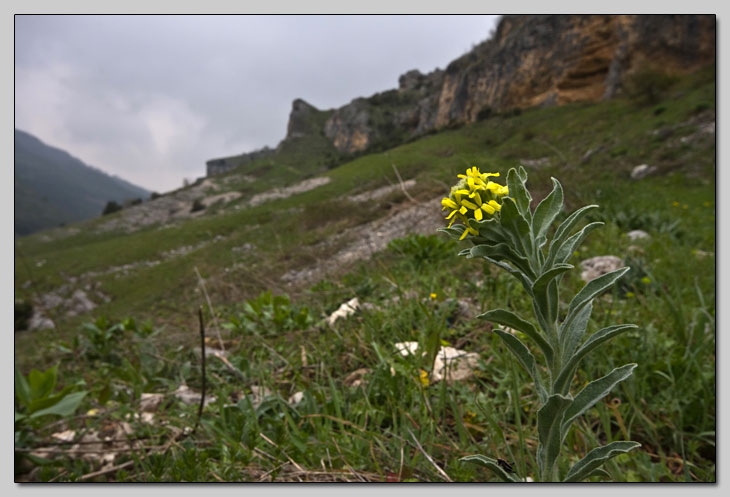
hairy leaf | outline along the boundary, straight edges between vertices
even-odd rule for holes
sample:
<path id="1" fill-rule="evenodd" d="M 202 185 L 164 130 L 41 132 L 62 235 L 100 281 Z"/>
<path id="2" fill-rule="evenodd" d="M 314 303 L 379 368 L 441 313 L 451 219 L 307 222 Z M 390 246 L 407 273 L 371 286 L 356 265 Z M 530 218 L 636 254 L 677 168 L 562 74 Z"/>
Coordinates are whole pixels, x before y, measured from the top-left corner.
<path id="1" fill-rule="evenodd" d="M 515 336 L 502 330 L 495 329 L 494 332 L 504 341 L 508 348 L 516 357 L 520 363 L 525 369 L 533 380 L 541 403 L 545 403 L 547 399 L 547 393 L 543 385 L 539 375 L 534 357 L 526 346 Z"/>
<path id="2" fill-rule="evenodd" d="M 563 481 L 566 482 L 578 482 L 593 474 L 595 470 L 608 460 L 616 456 L 630 451 L 641 446 L 641 443 L 630 441 L 618 441 L 592 450 L 572 467 Z"/>

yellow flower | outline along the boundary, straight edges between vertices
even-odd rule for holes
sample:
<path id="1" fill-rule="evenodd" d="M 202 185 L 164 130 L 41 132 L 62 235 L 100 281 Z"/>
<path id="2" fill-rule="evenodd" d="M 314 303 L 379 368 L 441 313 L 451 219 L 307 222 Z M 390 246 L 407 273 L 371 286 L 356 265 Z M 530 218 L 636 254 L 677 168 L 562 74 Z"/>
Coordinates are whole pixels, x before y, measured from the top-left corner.
<path id="1" fill-rule="evenodd" d="M 678 207 L 680 205 L 678 201 L 675 201 L 671 204 L 675 207 Z"/>
<path id="2" fill-rule="evenodd" d="M 435 299 L 437 298 L 437 294 L 435 293 L 430 293 L 430 297 L 431 299 Z"/>
<path id="3" fill-rule="evenodd" d="M 647 284 L 651 283 L 651 279 L 650 278 L 645 276 L 646 277 L 641 278 L 641 282 L 645 284 Z"/>
<path id="4" fill-rule="evenodd" d="M 425 387 L 429 385 L 429 378 L 428 374 L 425 370 L 421 369 L 420 372 L 419 379 L 422 385 Z"/>
<path id="5" fill-rule="evenodd" d="M 632 298 L 636 295 L 634 293 L 629 291 L 630 292 L 626 292 L 625 296 L 628 298 Z"/>
<path id="6" fill-rule="evenodd" d="M 502 198 L 508 194 L 508 187 L 491 181 L 488 177 L 498 177 L 500 173 L 481 173 L 478 168 L 475 166 L 466 170 L 466 174 L 459 174 L 460 181 L 452 188 L 449 196 L 442 199 L 442 210 L 450 209 L 451 211 L 445 219 L 450 220 L 449 228 L 458 218 L 466 228 L 460 239 L 464 239 L 469 234 L 478 235 L 478 231 L 468 225 L 468 219 L 474 219 L 479 222 L 487 216 L 491 216 L 500 211 Z"/>

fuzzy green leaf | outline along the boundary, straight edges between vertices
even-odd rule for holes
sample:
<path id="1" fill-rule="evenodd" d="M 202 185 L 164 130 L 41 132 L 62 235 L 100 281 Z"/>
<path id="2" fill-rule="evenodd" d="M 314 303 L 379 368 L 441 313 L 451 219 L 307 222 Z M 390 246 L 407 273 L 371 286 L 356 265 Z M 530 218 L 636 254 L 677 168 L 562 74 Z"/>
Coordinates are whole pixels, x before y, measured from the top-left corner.
<path id="1" fill-rule="evenodd" d="M 572 467 L 563 481 L 566 482 L 578 482 L 589 476 L 606 461 L 616 456 L 630 451 L 641 446 L 641 443 L 630 441 L 618 441 L 592 450 Z"/>
<path id="2" fill-rule="evenodd" d="M 471 455 L 459 459 L 462 461 L 475 463 L 488 468 L 493 471 L 503 480 L 507 482 L 520 482 L 517 476 L 507 472 L 499 465 L 497 460 L 483 455 Z"/>
<path id="3" fill-rule="evenodd" d="M 604 224 L 603 222 L 594 222 L 587 225 L 582 229 L 567 239 L 557 250 L 557 252 L 551 262 L 552 263 L 564 263 L 572 256 L 577 248 L 587 236 L 591 232 Z"/>
<path id="4" fill-rule="evenodd" d="M 527 259 L 516 252 L 508 244 L 502 243 L 495 245 L 476 245 L 470 249 L 471 257 L 487 257 L 499 260 L 504 259 L 512 263 L 518 269 L 531 279 L 536 278 L 531 268 Z"/>
<path id="5" fill-rule="evenodd" d="M 583 216 L 591 209 L 597 208 L 597 205 L 590 205 L 581 208 L 575 211 L 558 226 L 549 246 L 549 253 L 555 255 L 558 249 L 569 236 L 572 230 L 581 218 Z"/>
<path id="6" fill-rule="evenodd" d="M 545 236 L 550 226 L 557 216 L 562 208 L 563 204 L 563 192 L 561 184 L 555 178 L 551 178 L 554 185 L 552 192 L 542 200 L 535 210 L 532 224 L 533 234 L 536 240 Z"/>
<path id="7" fill-rule="evenodd" d="M 540 472 L 543 477 L 550 475 L 558 455 L 559 455 L 562 438 L 561 428 L 564 414 L 566 410 L 572 403 L 572 399 L 559 394 L 554 394 L 549 397 L 547 401 L 538 412 L 538 433 L 540 446 L 538 452 L 538 461 L 540 468 Z"/>
<path id="8" fill-rule="evenodd" d="M 534 382 L 541 403 L 545 403 L 547 399 L 547 393 L 543 386 L 542 381 L 539 375 L 534 357 L 526 346 L 516 337 L 511 334 L 495 328 L 494 332 L 504 341 L 508 348 L 515 356 L 528 373 Z"/>
<path id="9" fill-rule="evenodd" d="M 582 358 L 591 351 L 603 343 L 612 338 L 629 329 L 638 328 L 635 324 L 624 324 L 622 325 L 616 325 L 601 329 L 595 333 L 581 346 L 564 366 L 553 384 L 553 390 L 557 392 L 562 392 L 568 388 L 574 372 Z"/>
<path id="10" fill-rule="evenodd" d="M 532 287 L 534 297 L 539 305 L 547 321 L 552 322 L 557 318 L 557 299 L 551 299 L 548 294 L 548 285 L 558 277 L 575 266 L 568 264 L 559 264 L 539 276 Z"/>
<path id="11" fill-rule="evenodd" d="M 497 309 L 475 316 L 480 319 L 485 319 L 492 322 L 515 329 L 524 333 L 533 340 L 534 340 L 545 356 L 548 363 L 552 361 L 554 352 L 551 346 L 533 325 L 510 311 L 502 309 Z"/>
<path id="12" fill-rule="evenodd" d="M 465 227 L 457 224 L 451 227 L 445 228 L 441 228 L 437 229 L 438 232 L 442 232 L 449 236 L 452 239 L 458 241 L 463 233 Z"/>
<path id="13" fill-rule="evenodd" d="M 529 192 L 525 187 L 527 175 L 523 167 L 520 166 L 520 172 L 513 168 L 508 171 L 507 178 L 507 184 L 509 192 L 509 198 L 513 199 L 520 214 L 521 214 L 528 220 L 531 216 L 530 209 L 531 197 Z"/>
<path id="14" fill-rule="evenodd" d="M 520 281 L 524 289 L 531 295 L 533 281 L 526 276 L 521 270 L 515 268 L 504 262 L 491 258 L 492 257 L 483 256 L 484 259 L 493 264 L 503 269 L 511 274 Z"/>
<path id="15" fill-rule="evenodd" d="M 597 277 L 586 284 L 571 301 L 566 318 L 563 324 L 562 328 L 567 328 L 576 316 L 581 310 L 586 305 L 595 297 L 610 287 L 624 274 L 631 268 L 625 267 Z"/>
<path id="16" fill-rule="evenodd" d="M 578 393 L 569 409 L 566 411 L 562 429 L 564 437 L 570 426 L 575 419 L 589 409 L 605 396 L 620 382 L 628 378 L 632 373 L 637 364 L 631 363 L 615 369 L 605 376 L 591 382 L 587 385 Z"/>
<path id="17" fill-rule="evenodd" d="M 563 363 L 567 362 L 572 356 L 576 349 L 579 345 L 585 333 L 592 311 L 592 301 L 583 307 L 583 308 L 568 325 L 560 328 L 560 335 L 561 347 L 563 351 L 562 359 Z"/>
<path id="18" fill-rule="evenodd" d="M 500 213 L 500 221 L 501 225 L 511 238 L 514 246 L 523 256 L 531 254 L 532 250 L 531 243 L 531 232 L 528 219 L 519 209 L 515 202 L 515 200 L 509 197 L 504 197 Z"/>

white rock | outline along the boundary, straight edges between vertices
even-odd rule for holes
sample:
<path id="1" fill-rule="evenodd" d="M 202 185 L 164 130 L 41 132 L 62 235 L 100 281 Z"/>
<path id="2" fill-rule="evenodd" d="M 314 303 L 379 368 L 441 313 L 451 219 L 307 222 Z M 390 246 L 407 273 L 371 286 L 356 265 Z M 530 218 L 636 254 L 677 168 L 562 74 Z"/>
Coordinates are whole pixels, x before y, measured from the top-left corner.
<path id="1" fill-rule="evenodd" d="M 334 325 L 335 321 L 340 318 L 345 318 L 355 313 L 359 306 L 359 301 L 357 297 L 356 297 L 343 304 L 325 320 L 330 326 Z"/>
<path id="2" fill-rule="evenodd" d="M 300 391 L 295 393 L 288 399 L 288 403 L 293 406 L 299 404 L 304 398 L 304 392 Z"/>
<path id="3" fill-rule="evenodd" d="M 650 166 L 646 164 L 640 164 L 642 165 L 635 166 L 632 170 L 631 174 L 631 178 L 635 180 L 641 179 L 655 172 L 657 168 L 654 166 Z"/>
<path id="4" fill-rule="evenodd" d="M 164 394 L 156 393 L 142 393 L 140 400 L 140 410 L 149 412 L 156 411 L 162 402 L 164 398 Z"/>
<path id="5" fill-rule="evenodd" d="M 598 256 L 582 261 L 581 266 L 583 270 L 581 277 L 584 281 L 588 282 L 602 275 L 618 269 L 624 266 L 623 260 L 616 256 L 608 255 L 606 256 Z"/>
<path id="6" fill-rule="evenodd" d="M 642 230 L 633 230 L 629 232 L 628 231 L 627 235 L 632 241 L 637 240 L 645 239 L 649 239 L 650 235 L 646 232 Z"/>
<path id="7" fill-rule="evenodd" d="M 186 385 L 182 383 L 174 393 L 174 396 L 186 404 L 196 404 L 200 403 L 201 394 L 192 390 Z M 212 402 L 217 401 L 215 396 L 206 395 L 204 405 L 207 405 Z"/>
<path id="8" fill-rule="evenodd" d="M 473 376 L 473 371 L 477 367 L 479 359 L 479 354 L 473 352 L 469 352 L 451 347 L 447 347 L 441 346 L 435 359 L 430 381 L 435 383 L 444 379 L 448 382 L 463 380 Z M 413 341 L 396 343 L 395 348 L 403 357 L 416 353 L 418 349 L 418 342 Z"/>

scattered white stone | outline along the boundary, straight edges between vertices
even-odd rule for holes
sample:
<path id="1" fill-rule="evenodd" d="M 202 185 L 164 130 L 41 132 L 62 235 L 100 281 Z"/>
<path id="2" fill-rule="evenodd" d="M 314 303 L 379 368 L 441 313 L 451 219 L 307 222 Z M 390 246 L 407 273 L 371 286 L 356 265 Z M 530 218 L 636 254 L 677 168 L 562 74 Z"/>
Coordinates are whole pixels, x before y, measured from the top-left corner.
<path id="1" fill-rule="evenodd" d="M 401 185 L 399 182 L 398 184 L 388 185 L 369 191 L 348 197 L 350 201 L 357 202 L 362 202 L 375 200 L 383 197 L 397 190 L 401 190 Z M 413 187 L 416 183 L 415 179 L 410 179 L 403 182 L 402 186 L 406 189 Z"/>
<path id="2" fill-rule="evenodd" d="M 588 282 L 602 275 L 618 269 L 624 266 L 624 261 L 619 257 L 611 255 L 605 256 L 598 256 L 582 261 L 581 264 L 582 270 L 581 277 L 584 281 Z"/>
<path id="3" fill-rule="evenodd" d="M 631 178 L 635 180 L 641 179 L 655 172 L 658 169 L 654 166 L 650 166 L 646 164 L 640 164 L 642 165 L 635 166 L 632 170 L 631 174 Z"/>
<path id="4" fill-rule="evenodd" d="M 299 404 L 304 398 L 304 392 L 300 391 L 299 391 L 290 396 L 288 400 L 288 403 L 293 406 Z"/>
<path id="5" fill-rule="evenodd" d="M 228 203 L 241 197 L 243 195 L 239 192 L 228 192 L 204 198 L 201 202 L 206 208 L 218 202 Z"/>
<path id="6" fill-rule="evenodd" d="M 161 404 L 164 398 L 164 394 L 156 393 L 142 393 L 140 400 L 140 409 L 144 412 L 152 412 L 157 410 Z"/>
<path id="7" fill-rule="evenodd" d="M 433 383 L 446 379 L 447 382 L 459 381 L 467 379 L 472 376 L 474 371 L 478 365 L 479 358 L 479 354 L 473 352 L 469 352 L 451 347 L 447 347 L 441 346 L 436 356 L 433 369 L 430 380 Z M 396 343 L 395 346 L 399 353 L 405 357 L 412 354 L 415 355 L 418 349 L 418 342 L 413 341 Z"/>
<path id="8" fill-rule="evenodd" d="M 182 383 L 174 393 L 174 396 L 186 404 L 200 404 L 201 394 L 192 390 L 186 385 Z M 205 407 L 212 402 L 217 401 L 215 396 L 206 395 L 204 403 Z"/>
<path id="9" fill-rule="evenodd" d="M 271 396 L 272 392 L 268 388 L 255 385 L 250 387 L 251 391 L 250 401 L 254 408 L 257 408 L 263 401 L 267 397 Z"/>
<path id="10" fill-rule="evenodd" d="M 76 434 L 75 430 L 65 430 L 65 431 L 54 433 L 51 436 L 56 439 L 63 442 L 69 442 L 73 441 Z"/>
<path id="11" fill-rule="evenodd" d="M 355 313 L 359 307 L 359 301 L 357 297 L 355 297 L 347 302 L 342 304 L 339 308 L 328 317 L 327 316 L 326 322 L 331 326 L 333 326 L 335 321 L 340 318 L 345 318 Z"/>
<path id="12" fill-rule="evenodd" d="M 649 234 L 646 232 L 642 230 L 633 230 L 629 232 L 628 231 L 627 236 L 633 241 L 638 240 L 647 239 L 651 238 Z"/>
<path id="13" fill-rule="evenodd" d="M 523 165 L 529 167 L 538 167 L 550 164 L 550 157 L 544 157 L 537 159 L 521 159 L 520 162 Z"/>
<path id="14" fill-rule="evenodd" d="M 28 329 L 32 331 L 32 330 L 55 329 L 55 323 L 50 319 L 35 310 L 30 320 L 28 325 Z"/>
<path id="15" fill-rule="evenodd" d="M 254 207 L 271 200 L 287 198 L 292 195 L 305 192 L 326 184 L 330 182 L 331 177 L 322 177 L 310 178 L 290 187 L 284 188 L 275 188 L 269 191 L 254 195 L 249 202 L 249 206 Z"/>

